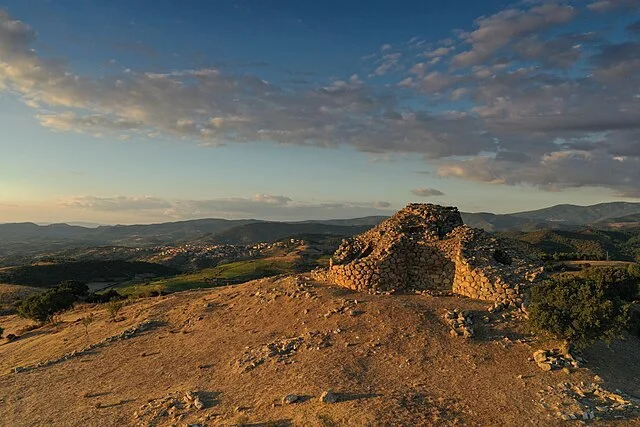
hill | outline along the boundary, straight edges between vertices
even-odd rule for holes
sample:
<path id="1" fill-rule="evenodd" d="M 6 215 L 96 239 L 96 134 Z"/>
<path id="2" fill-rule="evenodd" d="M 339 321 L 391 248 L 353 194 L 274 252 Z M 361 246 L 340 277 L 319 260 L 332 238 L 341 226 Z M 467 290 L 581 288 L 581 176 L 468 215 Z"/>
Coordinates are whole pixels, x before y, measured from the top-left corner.
<path id="1" fill-rule="evenodd" d="M 620 217 L 610 218 L 596 222 L 594 225 L 595 227 L 618 228 L 640 228 L 640 213 L 635 213 L 637 214 L 633 214 Z"/>
<path id="2" fill-rule="evenodd" d="M 536 341 L 524 335 L 517 320 L 487 312 L 488 304 L 454 296 L 431 297 L 423 295 L 368 295 L 328 286 L 304 275 L 258 280 L 236 286 L 186 292 L 132 301 L 112 320 L 103 305 L 82 305 L 61 316 L 60 323 L 28 331 L 28 322 L 13 316 L 0 317 L 6 333 L 19 333 L 20 339 L 0 344 L 0 417 L 7 425 L 106 426 L 137 425 L 281 426 L 490 425 L 557 426 L 561 421 L 557 412 L 576 411 L 578 399 L 570 388 L 597 381 L 604 388 L 640 396 L 640 366 L 636 363 L 640 342 L 636 338 L 590 349 L 583 355 L 590 363 L 567 374 L 560 371 L 542 372 L 529 360 L 534 350 L 554 344 Z M 452 308 L 465 310 L 474 317 L 475 338 L 452 337 L 441 315 Z M 191 390 L 203 404 L 200 410 L 182 399 Z M 321 403 L 320 395 L 332 390 L 337 403 Z M 637 419 L 618 419 L 616 426 L 637 425 Z M 283 403 L 283 397 L 294 393 L 299 397 L 293 404 Z M 79 321 L 92 313 L 94 321 L 86 327 Z M 596 417 L 611 418 L 614 414 L 596 412 Z"/>
<path id="3" fill-rule="evenodd" d="M 591 224 L 605 220 L 633 214 L 640 214 L 640 203 L 615 202 L 604 203 L 587 206 L 580 206 L 568 204 L 563 204 L 543 209 L 514 213 L 509 215 L 521 218 L 573 225 L 580 225 Z"/>
<path id="4" fill-rule="evenodd" d="M 557 229 L 545 229 L 527 232 L 502 232 L 498 234 L 504 237 L 512 238 L 526 243 L 540 255 L 546 258 L 560 260 L 604 260 L 608 259 L 612 260 L 631 261 L 638 258 L 640 254 L 640 247 L 638 243 L 640 239 L 640 230 L 599 230 L 591 228 L 581 228 L 573 231 Z"/>
<path id="5" fill-rule="evenodd" d="M 42 226 L 30 223 L 0 224 L 0 257 L 12 257 L 19 260 L 21 256 L 39 254 L 73 248 L 87 248 L 101 246 L 113 246 L 144 247 L 195 242 L 205 242 L 213 244 L 244 244 L 260 242 L 272 242 L 291 235 L 304 234 L 318 234 L 348 236 L 362 232 L 378 224 L 384 217 L 375 216 L 349 219 L 315 220 L 296 222 L 278 222 L 249 219 L 237 220 L 215 219 L 204 219 L 142 225 L 101 226 L 89 228 L 75 225 L 57 224 Z M 478 213 L 462 213 L 463 220 L 471 227 L 482 228 L 488 231 L 531 231 L 543 229 L 561 229 L 575 230 L 587 225 L 596 228 L 608 228 L 631 227 L 639 225 L 640 203 L 613 202 L 589 206 L 560 205 L 538 210 L 508 214 Z"/>
<path id="6" fill-rule="evenodd" d="M 540 229 L 552 228 L 555 225 L 546 221 L 522 218 L 507 214 L 479 213 L 466 213 L 462 212 L 461 215 L 464 223 L 474 228 L 480 228 L 490 232 L 499 231 L 528 231 Z"/>
<path id="7" fill-rule="evenodd" d="M 309 235 L 330 235 L 346 237 L 363 232 L 370 228 L 370 225 L 335 225 L 320 223 L 293 223 L 271 222 L 259 222 L 236 227 L 204 238 L 199 240 L 200 243 L 207 242 L 219 244 L 250 244 L 262 242 L 273 242 L 290 236 Z"/>
<path id="8" fill-rule="evenodd" d="M 114 260 L 112 261 L 92 261 L 49 263 L 11 267 L 0 269 L 0 283 L 15 284 L 37 287 L 53 287 L 64 281 L 78 281 L 84 283 L 96 281 L 105 282 L 131 280 L 137 276 L 156 277 L 170 276 L 179 273 L 179 270 L 158 264 L 142 262 L 131 262 Z"/>

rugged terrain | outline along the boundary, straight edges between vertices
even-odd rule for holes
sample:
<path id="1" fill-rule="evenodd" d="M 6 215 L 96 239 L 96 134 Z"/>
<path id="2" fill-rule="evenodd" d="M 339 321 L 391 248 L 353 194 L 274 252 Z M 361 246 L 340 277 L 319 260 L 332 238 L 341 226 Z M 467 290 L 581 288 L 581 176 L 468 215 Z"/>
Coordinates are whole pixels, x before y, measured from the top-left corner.
<path id="1" fill-rule="evenodd" d="M 81 305 L 59 317 L 58 322 L 28 332 L 29 321 L 12 316 L 0 317 L 5 332 L 21 335 L 18 339 L 0 344 L 0 419 L 7 425 L 112 426 L 135 425 L 293 425 L 297 426 L 460 425 L 516 425 L 555 426 L 562 422 L 561 415 L 581 418 L 582 409 L 570 395 L 572 386 L 596 384 L 604 389 L 640 396 L 640 365 L 636 362 L 640 344 L 637 337 L 587 350 L 584 367 L 542 372 L 531 359 L 534 350 L 552 348 L 555 343 L 536 341 L 527 336 L 521 321 L 505 312 L 489 313 L 490 304 L 457 296 L 397 295 L 369 295 L 315 281 L 309 274 L 263 279 L 243 284 L 134 300 L 111 319 L 104 305 Z M 451 309 L 464 310 L 472 319 L 475 336 L 468 339 L 454 335 L 443 316 Z M 639 425 L 632 409 L 597 413 L 589 424 Z M 321 402 L 319 397 L 326 391 L 334 392 L 335 403 Z M 294 404 L 283 403 L 284 396 L 297 394 Z M 80 320 L 91 313 L 95 316 L 90 324 Z"/>

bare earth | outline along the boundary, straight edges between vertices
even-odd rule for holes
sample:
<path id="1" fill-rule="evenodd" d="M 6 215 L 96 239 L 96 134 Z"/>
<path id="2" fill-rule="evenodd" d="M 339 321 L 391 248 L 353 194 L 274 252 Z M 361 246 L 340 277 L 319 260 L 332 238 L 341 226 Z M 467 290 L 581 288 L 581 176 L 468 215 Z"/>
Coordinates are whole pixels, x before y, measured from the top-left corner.
<path id="1" fill-rule="evenodd" d="M 141 299 L 125 307 L 113 322 L 102 305 L 83 305 L 62 316 L 59 323 L 22 333 L 20 339 L 0 345 L 0 424 L 10 426 L 72 426 L 185 425 L 402 426 L 431 425 L 552 426 L 563 423 L 554 411 L 540 405 L 540 392 L 563 382 L 593 382 L 596 374 L 604 380 L 601 385 L 640 397 L 640 342 L 635 338 L 591 349 L 585 354 L 589 364 L 568 374 L 561 371 L 542 372 L 529 359 L 536 348 L 548 348 L 549 343 L 519 342 L 518 322 L 493 313 L 485 324 L 489 304 L 459 297 L 432 297 L 421 295 L 367 295 L 315 282 L 306 275 L 259 280 L 236 286 L 178 293 L 162 297 Z M 442 318 L 443 310 L 456 308 L 472 312 L 477 336 L 469 340 L 451 336 Z M 59 358 L 146 322 L 146 328 L 47 366 L 27 369 L 36 363 Z M 167 411 L 172 398 L 182 400 L 186 391 L 194 391 L 204 404 L 204 409 L 181 407 Z M 0 317 L 5 334 L 16 332 L 30 323 L 13 315 Z M 640 425 L 639 419 L 588 421 L 592 425 Z M 322 403 L 319 398 L 324 391 L 333 391 L 338 397 L 338 403 Z M 93 312 L 95 319 L 86 329 L 79 319 Z M 294 393 L 300 397 L 294 404 L 282 403 L 282 397 Z M 28 368 L 15 374 L 15 367 Z"/>

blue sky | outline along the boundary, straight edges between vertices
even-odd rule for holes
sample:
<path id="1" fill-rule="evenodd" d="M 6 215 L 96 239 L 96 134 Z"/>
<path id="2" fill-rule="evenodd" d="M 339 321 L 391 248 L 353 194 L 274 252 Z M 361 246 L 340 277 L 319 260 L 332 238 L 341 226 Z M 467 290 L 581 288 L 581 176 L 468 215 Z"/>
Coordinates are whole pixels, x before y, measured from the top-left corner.
<path id="1" fill-rule="evenodd" d="M 638 201 L 640 190 L 640 0 L 542 1 L 301 1 L 48 0 L 4 0 L 0 10 L 0 221 L 142 223 L 206 217 L 257 218 L 288 220 L 388 214 L 412 201 L 456 205 L 466 211 L 514 212 L 563 203 L 588 204 L 616 200 Z"/>

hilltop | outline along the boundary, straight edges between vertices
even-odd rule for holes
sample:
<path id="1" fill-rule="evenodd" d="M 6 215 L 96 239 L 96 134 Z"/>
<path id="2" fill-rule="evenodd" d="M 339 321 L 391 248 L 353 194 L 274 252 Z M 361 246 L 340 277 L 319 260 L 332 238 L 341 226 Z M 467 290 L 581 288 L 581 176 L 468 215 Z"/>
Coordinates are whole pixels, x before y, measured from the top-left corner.
<path id="1" fill-rule="evenodd" d="M 580 353 L 563 351 L 562 343 L 531 334 L 527 323 L 529 290 L 546 274 L 540 263 L 523 246 L 465 226 L 456 207 L 412 203 L 367 232 L 343 241 L 324 267 L 305 273 L 294 273 L 303 263 L 318 263 L 310 244 L 294 240 L 264 246 L 264 258 L 238 261 L 180 276 L 117 287 L 122 293 L 104 304 L 83 296 L 78 285 L 75 308 L 50 312 L 49 322 L 36 325 L 12 313 L 10 300 L 43 291 L 28 287 L 0 287 L 1 304 L 7 307 L 0 319 L 6 338 L 0 345 L 0 418 L 10 425 L 261 426 L 498 425 L 555 426 L 562 420 L 589 419 L 596 425 L 614 420 L 618 425 L 635 425 L 640 415 L 640 367 L 637 363 L 640 339 L 632 334 L 610 346 L 594 345 Z M 72 296 L 73 286 L 47 291 L 28 304 L 50 304 L 55 295 Z"/>
<path id="2" fill-rule="evenodd" d="M 0 345 L 0 418 L 10 425 L 92 425 L 99 426 L 196 424 L 214 426 L 248 425 L 506 425 L 556 426 L 559 421 L 557 410 L 576 410 L 558 384 L 594 383 L 640 396 L 640 367 L 635 363 L 640 342 L 633 336 L 610 347 L 595 347 L 584 354 L 588 364 L 567 374 L 561 371 L 542 372 L 529 360 L 534 350 L 554 344 L 533 340 L 523 331 L 517 318 L 487 311 L 491 304 L 455 296 L 397 295 L 370 295 L 326 285 L 305 274 L 260 280 L 231 287 L 186 292 L 137 300 L 124 307 L 113 322 L 102 305 L 81 305 L 60 317 L 60 323 L 21 333 L 21 339 Z M 442 315 L 453 309 L 465 310 L 474 320 L 475 337 L 467 340 L 452 335 Z M 170 409 L 172 396 L 181 401 L 186 391 L 194 391 L 204 404 L 204 409 Z M 15 333 L 30 323 L 12 315 L 1 319 L 7 333 Z M 327 390 L 336 393 L 338 403 L 321 403 L 318 397 Z M 293 393 L 300 397 L 295 404 L 282 404 L 282 398 Z M 96 320 L 85 329 L 80 320 L 91 312 Z M 620 421 L 615 425 L 635 425 L 635 420 Z M 28 368 L 44 361 L 43 367 Z"/>

